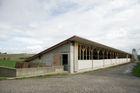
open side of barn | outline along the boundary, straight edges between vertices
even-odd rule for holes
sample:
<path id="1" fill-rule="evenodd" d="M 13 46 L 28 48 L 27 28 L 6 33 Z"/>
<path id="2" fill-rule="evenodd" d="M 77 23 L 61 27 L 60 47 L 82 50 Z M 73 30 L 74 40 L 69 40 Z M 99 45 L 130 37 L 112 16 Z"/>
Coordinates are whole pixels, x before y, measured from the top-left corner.
<path id="1" fill-rule="evenodd" d="M 49 66 L 58 66 L 62 65 L 64 66 L 64 70 L 69 72 L 72 73 L 76 73 L 91 70 L 102 68 L 104 68 L 116 65 L 127 63 L 131 61 L 131 54 L 128 53 L 120 50 L 116 49 L 100 44 L 96 42 L 91 41 L 77 36 L 74 36 L 70 38 L 61 42 L 54 46 L 53 46 L 26 60 L 26 62 L 44 62 Z"/>

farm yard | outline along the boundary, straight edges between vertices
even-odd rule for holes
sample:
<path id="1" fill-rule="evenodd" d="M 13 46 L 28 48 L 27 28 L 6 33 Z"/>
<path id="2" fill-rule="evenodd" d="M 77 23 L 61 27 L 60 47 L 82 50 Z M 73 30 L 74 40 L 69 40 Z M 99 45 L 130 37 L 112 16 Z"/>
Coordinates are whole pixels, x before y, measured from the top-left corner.
<path id="1" fill-rule="evenodd" d="M 6 80 L 0 81 L 0 89 L 1 93 L 113 93 L 140 93 L 140 87 L 139 89 L 140 83 L 140 78 L 136 77 L 131 74 L 131 71 L 136 64 L 137 63 L 132 63 L 124 65 L 115 67 L 102 70 L 92 71 L 90 72 L 73 75 L 60 75 L 52 76 L 50 79 L 48 76 L 46 77 L 24 79 L 12 80 Z"/>
<path id="2" fill-rule="evenodd" d="M 25 59 L 30 57 L 34 55 L 35 54 L 0 54 L 0 66 L 2 66 L 14 68 L 16 63 L 17 62 L 21 62 L 25 60 Z"/>

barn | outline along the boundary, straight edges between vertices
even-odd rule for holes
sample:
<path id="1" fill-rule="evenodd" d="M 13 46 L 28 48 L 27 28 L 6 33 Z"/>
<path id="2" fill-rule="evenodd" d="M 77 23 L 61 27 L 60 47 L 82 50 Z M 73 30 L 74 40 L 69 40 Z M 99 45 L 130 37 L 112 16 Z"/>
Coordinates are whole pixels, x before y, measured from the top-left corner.
<path id="1" fill-rule="evenodd" d="M 47 66 L 58 66 L 62 65 L 64 66 L 64 70 L 69 72 L 70 73 L 75 73 L 92 70 L 109 67 L 111 66 L 123 64 L 127 63 L 131 61 L 131 54 L 128 53 L 111 47 L 86 39 L 78 36 L 73 36 L 69 38 L 47 49 L 27 59 L 26 62 L 45 62 Z"/>

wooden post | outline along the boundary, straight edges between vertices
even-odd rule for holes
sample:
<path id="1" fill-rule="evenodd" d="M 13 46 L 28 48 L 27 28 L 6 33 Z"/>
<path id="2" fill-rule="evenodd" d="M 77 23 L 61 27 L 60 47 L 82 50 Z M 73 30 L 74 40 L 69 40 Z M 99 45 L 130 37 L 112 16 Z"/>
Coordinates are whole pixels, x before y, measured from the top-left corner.
<path id="1" fill-rule="evenodd" d="M 81 45 L 79 45 L 79 60 L 81 60 Z"/>
<path id="2" fill-rule="evenodd" d="M 89 61 L 91 58 L 90 59 L 91 55 L 90 51 L 91 51 L 89 47 Z"/>
<path id="3" fill-rule="evenodd" d="M 82 58 L 84 61 L 84 54 L 85 48 L 82 48 L 82 53 L 83 51 Z"/>
<path id="4" fill-rule="evenodd" d="M 75 42 L 74 47 L 74 71 L 78 71 L 78 42 Z"/>
<path id="5" fill-rule="evenodd" d="M 108 60 L 108 51 L 106 51 L 107 57 Z"/>

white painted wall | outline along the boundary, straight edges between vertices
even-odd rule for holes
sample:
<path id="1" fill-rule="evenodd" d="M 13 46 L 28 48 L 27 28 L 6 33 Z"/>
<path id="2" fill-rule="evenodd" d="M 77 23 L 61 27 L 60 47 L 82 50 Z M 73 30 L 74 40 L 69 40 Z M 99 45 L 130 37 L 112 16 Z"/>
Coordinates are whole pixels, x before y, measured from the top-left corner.
<path id="1" fill-rule="evenodd" d="M 103 60 L 93 60 L 93 68 L 102 68 L 103 66 Z"/>
<path id="2" fill-rule="evenodd" d="M 130 58 L 126 59 L 128 58 L 123 58 L 119 59 L 111 59 L 97 60 L 78 60 L 78 72 L 84 71 L 97 69 L 102 68 L 113 66 L 126 63 L 130 62 Z"/>
<path id="3" fill-rule="evenodd" d="M 92 68 L 92 60 L 78 60 L 78 70 L 85 69 Z"/>

